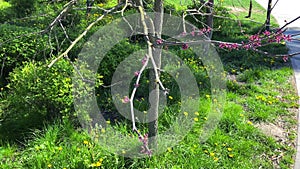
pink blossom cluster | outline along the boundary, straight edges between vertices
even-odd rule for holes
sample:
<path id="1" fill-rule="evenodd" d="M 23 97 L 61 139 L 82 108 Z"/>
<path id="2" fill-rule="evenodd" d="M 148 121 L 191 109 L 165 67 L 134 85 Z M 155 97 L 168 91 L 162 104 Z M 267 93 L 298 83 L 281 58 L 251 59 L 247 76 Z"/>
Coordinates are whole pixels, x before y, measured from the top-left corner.
<path id="1" fill-rule="evenodd" d="M 219 46 L 219 48 L 231 50 L 234 49 L 238 50 L 239 46 L 237 43 L 220 43 Z"/>
<path id="2" fill-rule="evenodd" d="M 209 27 L 205 28 L 204 28 L 197 30 L 194 28 L 192 32 L 189 33 L 191 36 L 194 36 L 199 35 L 200 36 L 206 33 L 212 32 L 210 31 L 213 30 Z M 188 35 L 189 34 L 185 32 L 183 32 L 182 31 L 181 36 L 185 37 L 184 36 Z"/>
<path id="3" fill-rule="evenodd" d="M 223 42 L 219 43 L 219 48 L 231 50 L 234 49 L 238 50 L 240 48 L 247 50 L 251 49 L 255 49 L 262 46 L 263 40 L 266 40 L 264 39 L 268 38 L 267 42 L 269 43 L 273 43 L 274 42 L 279 43 L 283 41 L 291 41 L 291 35 L 284 35 L 283 32 L 280 32 L 273 35 L 269 31 L 265 31 L 264 33 L 263 31 L 263 36 L 261 36 L 258 34 L 250 35 L 247 43 L 242 42 L 241 45 L 240 45 L 236 43 L 229 43 Z"/>

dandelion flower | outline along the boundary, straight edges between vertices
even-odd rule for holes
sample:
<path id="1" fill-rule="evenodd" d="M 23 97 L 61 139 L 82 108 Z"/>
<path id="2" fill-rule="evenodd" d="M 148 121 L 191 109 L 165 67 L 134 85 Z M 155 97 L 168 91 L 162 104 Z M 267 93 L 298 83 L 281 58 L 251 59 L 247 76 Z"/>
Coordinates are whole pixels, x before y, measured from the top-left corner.
<path id="1" fill-rule="evenodd" d="M 87 140 L 84 140 L 83 142 L 86 146 L 89 142 Z"/>
<path id="2" fill-rule="evenodd" d="M 187 116 L 188 116 L 188 112 L 184 112 L 184 115 Z"/>
<path id="3" fill-rule="evenodd" d="M 50 168 L 53 166 L 50 164 L 47 165 L 49 169 Z"/>
<path id="4" fill-rule="evenodd" d="M 199 112 L 197 112 L 193 113 L 197 116 L 199 116 Z"/>
<path id="5" fill-rule="evenodd" d="M 198 118 L 194 118 L 194 121 L 197 122 L 200 120 Z"/>
<path id="6" fill-rule="evenodd" d="M 63 148 L 62 147 L 58 147 L 58 149 L 60 152 Z"/>
<path id="7" fill-rule="evenodd" d="M 94 166 L 99 167 L 101 166 L 101 162 L 99 161 L 95 163 L 97 164 Z"/>
<path id="8" fill-rule="evenodd" d="M 167 97 L 171 100 L 174 98 L 171 96 Z"/>
<path id="9" fill-rule="evenodd" d="M 232 154 L 227 155 L 231 158 L 233 158 L 235 156 Z"/>
<path id="10" fill-rule="evenodd" d="M 215 156 L 215 153 L 211 152 L 209 155 L 213 157 Z"/>
<path id="11" fill-rule="evenodd" d="M 228 151 L 232 151 L 232 148 L 227 148 Z"/>
<path id="12" fill-rule="evenodd" d="M 252 125 L 254 124 L 250 121 L 248 121 L 247 124 Z"/>

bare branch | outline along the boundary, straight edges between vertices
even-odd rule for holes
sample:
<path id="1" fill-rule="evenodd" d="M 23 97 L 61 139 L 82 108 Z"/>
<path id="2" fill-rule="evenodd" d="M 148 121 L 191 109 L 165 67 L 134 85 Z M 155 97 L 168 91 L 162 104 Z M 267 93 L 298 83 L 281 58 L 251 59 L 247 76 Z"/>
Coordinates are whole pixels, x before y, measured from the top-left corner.
<path id="1" fill-rule="evenodd" d="M 114 11 L 115 10 L 119 8 L 124 4 L 122 3 L 119 4 L 112 8 L 106 11 L 105 12 L 103 15 L 98 18 L 93 22 L 78 36 L 66 50 L 51 62 L 48 66 L 49 68 L 53 66 L 53 64 L 63 57 L 67 57 L 68 54 L 73 47 L 81 40 L 94 25 L 100 21 L 107 15 Z"/>
<path id="2" fill-rule="evenodd" d="M 287 26 L 299 19 L 300 19 L 300 16 L 297 17 L 291 21 L 286 23 L 286 24 L 277 30 L 277 32 L 279 32 L 286 28 Z"/>

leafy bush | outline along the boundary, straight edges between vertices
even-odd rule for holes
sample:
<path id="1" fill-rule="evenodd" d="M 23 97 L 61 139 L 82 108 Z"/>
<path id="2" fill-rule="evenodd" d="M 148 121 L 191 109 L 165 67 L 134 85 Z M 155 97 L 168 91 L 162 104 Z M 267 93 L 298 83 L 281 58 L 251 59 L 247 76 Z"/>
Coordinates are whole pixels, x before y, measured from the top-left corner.
<path id="1" fill-rule="evenodd" d="M 8 138 L 20 138 L 19 134 L 29 130 L 27 129 L 39 127 L 46 121 L 51 121 L 58 117 L 60 118 L 72 116 L 73 108 L 73 99 L 71 90 L 72 88 L 71 75 L 73 70 L 71 64 L 64 60 L 60 60 L 51 68 L 46 67 L 43 62 L 26 62 L 22 68 L 16 68 L 9 76 L 10 83 L 7 86 L 8 89 L 4 92 L 2 94 L 0 117 L 2 120 L 0 123 L 0 136 Z M 7 130 L 8 127 L 11 130 Z"/>
<path id="2" fill-rule="evenodd" d="M 32 13 L 35 9 L 35 5 L 37 1 L 38 0 L 11 0 L 10 2 L 13 6 L 14 11 L 17 17 L 23 17 L 27 16 Z"/>
<path id="3" fill-rule="evenodd" d="M 2 80 L 6 78 L 11 71 L 17 66 L 21 66 L 23 61 L 38 60 L 44 60 L 42 53 L 46 52 L 47 48 L 46 41 L 45 37 L 38 37 L 34 35 L 29 36 L 29 34 L 36 31 L 36 30 L 29 28 L 14 26 L 15 25 L 2 24 L 0 27 L 0 62 L 2 65 L 2 69 L 1 74 Z"/>

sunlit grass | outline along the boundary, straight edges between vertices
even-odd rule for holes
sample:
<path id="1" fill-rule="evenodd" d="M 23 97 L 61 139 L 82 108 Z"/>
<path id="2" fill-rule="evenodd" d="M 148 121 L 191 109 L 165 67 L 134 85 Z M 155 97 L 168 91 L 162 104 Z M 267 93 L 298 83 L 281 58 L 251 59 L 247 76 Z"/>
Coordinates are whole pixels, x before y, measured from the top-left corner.
<path id="1" fill-rule="evenodd" d="M 184 117 L 191 117 L 195 124 L 182 140 L 175 146 L 166 147 L 161 154 L 149 158 L 135 159 L 123 157 L 128 152 L 124 149 L 119 149 L 120 155 L 114 154 L 98 143 L 79 127 L 75 128 L 71 122 L 65 119 L 59 122 L 46 125 L 43 129 L 31 131 L 31 140 L 11 143 L 0 142 L 0 166 L 5 169 L 16 168 L 74 168 L 78 169 L 91 168 L 171 168 L 175 169 L 186 168 L 243 168 L 247 169 L 258 168 L 275 168 L 275 166 L 283 168 L 290 168 L 295 154 L 295 148 L 277 141 L 274 137 L 265 135 L 256 125 L 260 123 L 275 123 L 279 119 L 283 119 L 288 130 L 293 128 L 296 124 L 293 113 L 288 110 L 298 108 L 296 93 L 291 80 L 293 72 L 289 63 L 284 63 L 281 58 L 269 58 L 250 51 L 220 51 L 220 56 L 223 61 L 226 75 L 230 76 L 227 82 L 228 93 L 223 115 L 216 129 L 205 142 L 200 142 L 199 138 L 203 132 L 202 127 L 207 120 L 207 115 L 211 101 L 211 94 L 205 90 L 201 94 L 199 110 L 195 112 L 186 111 L 182 112 L 178 111 L 181 103 L 177 102 L 177 91 L 171 93 L 168 97 L 168 103 L 177 103 L 168 107 L 160 117 L 159 129 L 162 131 L 172 124 L 175 115 L 179 113 Z M 216 33 L 215 37 L 224 40 L 240 41 L 242 39 L 247 39 L 246 35 L 241 33 L 234 20 L 231 26 Z M 205 67 L 195 64 L 198 60 L 190 58 L 185 60 L 201 81 L 200 86 L 206 89 L 206 81 Z M 136 135 L 131 132 L 131 124 L 125 121 L 109 122 L 107 124 L 124 135 L 138 139 Z M 245 19 L 242 25 L 247 33 L 253 33 L 260 24 L 252 24 Z M 221 2 L 227 6 L 241 7 L 246 6 L 248 1 L 225 1 Z M 284 53 L 287 49 L 282 45 L 275 45 L 276 49 L 266 48 L 268 51 Z M 192 1 L 166 1 L 176 5 L 180 9 Z M 295 141 L 295 134 L 291 131 L 286 139 L 288 144 Z M 253 15 L 253 19 L 258 20 L 261 24 L 264 20 L 264 15 Z M 279 164 L 275 164 L 270 158 L 280 157 Z M 109 132 L 108 130 L 100 130 L 99 137 Z M 147 132 L 146 127 L 141 126 L 140 131 Z M 241 12 L 238 19 L 247 14 L 246 12 Z M 109 1 L 108 6 L 113 5 L 114 1 Z M 174 85 L 172 90 L 180 90 Z M 140 102 L 141 109 L 145 106 Z M 261 10 L 255 2 L 255 7 Z M 108 137 L 113 140 L 115 136 Z"/>

